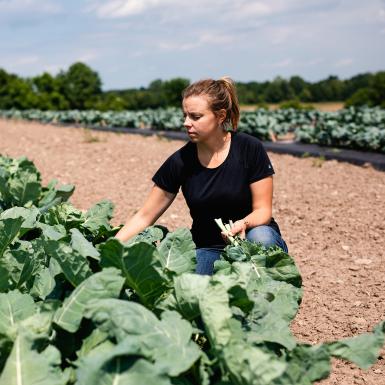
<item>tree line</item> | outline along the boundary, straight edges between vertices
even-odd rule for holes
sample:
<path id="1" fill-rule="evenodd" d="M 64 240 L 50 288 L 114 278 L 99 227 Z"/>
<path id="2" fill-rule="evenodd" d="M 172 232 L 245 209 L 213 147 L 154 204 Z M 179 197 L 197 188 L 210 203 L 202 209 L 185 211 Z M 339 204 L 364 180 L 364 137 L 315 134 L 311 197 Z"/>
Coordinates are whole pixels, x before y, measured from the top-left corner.
<path id="1" fill-rule="evenodd" d="M 177 78 L 166 80 L 156 79 L 146 87 L 118 90 L 103 91 L 101 78 L 98 73 L 84 63 L 73 63 L 66 71 L 59 72 L 56 76 L 46 73 L 30 78 L 23 78 L 0 69 L 0 109 L 29 109 L 34 108 L 44 110 L 90 109 L 107 110 L 133 110 L 173 106 L 180 106 L 182 90 L 191 82 L 186 78 Z M 371 106 L 380 105 L 385 108 L 385 71 L 374 73 L 363 73 L 344 80 L 340 79 L 336 76 L 330 76 L 326 79 L 316 82 L 308 82 L 299 76 L 293 76 L 288 79 L 277 77 L 271 81 L 259 82 L 236 82 L 240 104 L 249 104 L 280 103 L 285 101 L 308 102 L 321 102 L 344 101 L 346 105 L 366 105 Z"/>

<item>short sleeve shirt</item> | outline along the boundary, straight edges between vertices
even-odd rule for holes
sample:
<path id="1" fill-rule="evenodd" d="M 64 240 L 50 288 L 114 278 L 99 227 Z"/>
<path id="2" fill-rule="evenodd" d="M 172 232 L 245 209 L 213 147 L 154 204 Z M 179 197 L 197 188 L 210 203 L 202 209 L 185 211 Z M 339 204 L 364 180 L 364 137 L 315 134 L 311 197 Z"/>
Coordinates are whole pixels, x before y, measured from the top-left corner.
<path id="1" fill-rule="evenodd" d="M 232 138 L 228 156 L 222 164 L 215 168 L 204 167 L 199 161 L 196 144 L 189 142 L 169 157 L 154 175 L 152 179 L 154 183 L 165 191 L 176 194 L 181 189 L 189 209 L 193 221 L 191 230 L 194 241 L 197 247 L 210 247 L 223 248 L 225 244 L 221 236 L 221 231 L 213 219 L 220 218 L 226 223 L 241 219 L 252 212 L 252 200 L 250 184 L 265 178 L 274 174 L 274 170 L 269 158 L 262 144 L 258 139 L 247 134 L 232 132 Z M 279 232 L 279 227 L 273 218 L 269 225 Z"/>

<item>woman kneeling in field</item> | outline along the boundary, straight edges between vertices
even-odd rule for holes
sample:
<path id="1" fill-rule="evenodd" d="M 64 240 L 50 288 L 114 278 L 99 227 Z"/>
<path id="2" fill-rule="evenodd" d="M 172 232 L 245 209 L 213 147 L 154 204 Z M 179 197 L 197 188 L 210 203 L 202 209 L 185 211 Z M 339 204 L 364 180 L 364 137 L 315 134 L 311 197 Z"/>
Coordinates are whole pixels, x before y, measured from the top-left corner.
<path id="1" fill-rule="evenodd" d="M 184 126 L 191 140 L 167 159 L 153 176 L 154 185 L 142 208 L 127 222 L 115 236 L 124 242 L 156 222 L 174 200 L 180 188 L 188 206 L 193 220 L 191 231 L 196 247 L 197 266 L 196 273 L 212 275 L 214 261 L 219 259 L 221 251 L 226 246 L 227 235 L 238 235 L 251 241 L 261 243 L 266 247 L 277 245 L 287 252 L 287 246 L 280 233 L 279 227 L 272 217 L 273 175 L 274 171 L 268 156 L 261 143 L 257 138 L 236 131 L 239 120 L 239 106 L 235 88 L 231 78 L 221 78 L 220 80 L 206 79 L 192 84 L 183 91 Z M 222 233 L 215 222 L 214 218 L 220 218 L 225 222 L 234 221 L 230 234 Z"/>

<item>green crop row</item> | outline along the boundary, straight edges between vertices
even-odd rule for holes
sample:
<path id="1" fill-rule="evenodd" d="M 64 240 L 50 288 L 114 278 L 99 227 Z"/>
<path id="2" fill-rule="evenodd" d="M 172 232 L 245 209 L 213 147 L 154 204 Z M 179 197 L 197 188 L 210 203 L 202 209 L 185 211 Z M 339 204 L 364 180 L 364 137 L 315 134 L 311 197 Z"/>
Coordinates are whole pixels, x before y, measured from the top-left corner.
<path id="1" fill-rule="evenodd" d="M 75 188 L 70 185 L 60 186 L 56 180 L 43 187 L 38 170 L 26 158 L 16 159 L 0 158 L 0 385 L 18 384 L 29 385 L 111 385 L 115 384 L 208 385 L 308 385 L 329 375 L 332 356 L 348 360 L 365 369 L 374 363 L 384 342 L 385 322 L 378 324 L 372 332 L 334 342 L 312 345 L 298 342 L 290 331 L 290 322 L 296 315 L 302 295 L 301 278 L 293 259 L 277 247 L 268 249 L 247 241 L 225 249 L 220 260 L 216 262 L 214 276 L 195 275 L 195 247 L 188 229 L 179 229 L 172 233 L 162 226 L 150 227 L 124 244 L 113 237 L 120 227 L 111 227 L 112 204 L 105 200 L 84 211 L 78 210 L 67 201 Z"/>
<path id="2" fill-rule="evenodd" d="M 304 110 L 286 109 L 271 111 L 260 109 L 253 112 L 242 112 L 239 126 L 239 130 L 258 137 L 262 140 L 270 140 L 274 137 L 285 135 L 291 133 L 295 140 L 305 143 L 313 143 L 321 145 L 381 152 L 385 153 L 385 110 L 380 108 L 356 108 L 352 107 L 335 112 L 322 112 L 314 110 Z M 68 111 L 12 110 L 0 110 L 0 117 L 12 119 L 22 119 L 38 121 L 46 123 L 73 124 L 96 126 L 142 128 L 148 128 L 156 130 L 162 130 L 183 131 L 183 114 L 179 108 L 168 108 L 166 109 L 150 109 L 139 111 L 114 112 L 110 111 L 105 112 L 93 110 L 83 111 L 74 110 Z"/>

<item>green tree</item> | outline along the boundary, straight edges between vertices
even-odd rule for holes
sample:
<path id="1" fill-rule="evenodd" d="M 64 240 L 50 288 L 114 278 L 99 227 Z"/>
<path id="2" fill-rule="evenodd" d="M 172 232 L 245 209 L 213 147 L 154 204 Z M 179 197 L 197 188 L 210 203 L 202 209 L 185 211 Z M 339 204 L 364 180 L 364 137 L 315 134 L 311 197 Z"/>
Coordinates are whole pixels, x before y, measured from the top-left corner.
<path id="1" fill-rule="evenodd" d="M 276 103 L 285 100 L 289 100 L 294 98 L 294 93 L 288 81 L 280 77 L 276 77 L 267 87 L 265 91 L 265 99 L 267 102 Z"/>
<path id="2" fill-rule="evenodd" d="M 371 80 L 370 84 L 370 88 L 374 91 L 374 97 L 373 101 L 375 105 L 379 105 L 385 102 L 385 71 L 381 71 L 383 72 L 377 72 L 373 77 Z"/>
<path id="3" fill-rule="evenodd" d="M 91 107 L 97 101 L 97 97 L 101 94 L 101 80 L 98 74 L 85 64 L 79 62 L 70 66 L 67 72 L 61 72 L 57 77 L 60 84 L 60 89 L 62 93 L 68 101 L 70 108 L 77 109 L 83 109 Z"/>
<path id="4" fill-rule="evenodd" d="M 289 84 L 294 93 L 296 97 L 299 97 L 302 92 L 306 87 L 307 85 L 306 81 L 299 76 L 297 75 L 293 76 L 292 76 L 289 81 Z"/>
<path id="5" fill-rule="evenodd" d="M 5 71 L 0 69 L 0 108 L 5 109 L 9 109 L 13 108 L 22 110 L 30 108 L 37 108 L 38 102 L 37 98 L 33 91 L 32 86 L 30 82 L 19 77 L 13 74 L 9 74 Z"/>
<path id="6" fill-rule="evenodd" d="M 164 82 L 163 84 L 164 94 L 167 101 L 167 105 L 172 106 L 180 106 L 182 101 L 182 92 L 190 83 L 188 79 L 182 78 L 175 78 Z"/>
<path id="7" fill-rule="evenodd" d="M 352 106 L 363 106 L 361 105 L 373 106 L 374 104 L 373 99 L 375 99 L 375 93 L 371 88 L 367 87 L 366 88 L 362 88 L 358 90 L 345 102 L 345 106 L 347 107 Z"/>

